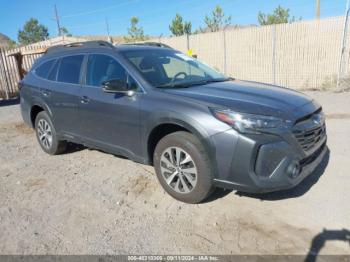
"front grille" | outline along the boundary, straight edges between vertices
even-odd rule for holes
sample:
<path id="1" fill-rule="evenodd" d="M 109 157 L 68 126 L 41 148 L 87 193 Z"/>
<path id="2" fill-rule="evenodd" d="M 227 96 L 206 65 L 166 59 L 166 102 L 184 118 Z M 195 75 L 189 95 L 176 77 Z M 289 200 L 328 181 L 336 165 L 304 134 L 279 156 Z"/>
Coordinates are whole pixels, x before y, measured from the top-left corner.
<path id="1" fill-rule="evenodd" d="M 306 158 L 300 161 L 299 163 L 301 167 L 303 167 L 313 162 L 322 152 L 326 145 L 324 142 L 316 151 Z"/>
<path id="2" fill-rule="evenodd" d="M 326 128 L 324 123 L 320 126 L 319 126 L 306 130 L 297 130 L 293 131 L 293 133 L 298 142 L 303 149 L 306 152 L 312 149 L 323 139 L 326 134 Z"/>

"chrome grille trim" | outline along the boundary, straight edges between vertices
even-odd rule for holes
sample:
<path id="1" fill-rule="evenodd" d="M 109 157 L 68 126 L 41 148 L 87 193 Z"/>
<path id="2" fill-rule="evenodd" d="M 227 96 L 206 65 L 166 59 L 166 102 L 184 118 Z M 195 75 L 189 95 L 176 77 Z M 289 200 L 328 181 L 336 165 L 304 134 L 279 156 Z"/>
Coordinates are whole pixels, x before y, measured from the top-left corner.
<path id="1" fill-rule="evenodd" d="M 318 127 L 303 131 L 293 131 L 293 133 L 299 144 L 303 149 L 304 151 L 308 151 L 312 149 L 323 139 L 326 134 L 326 128 L 324 123 L 322 126 L 318 126 Z"/>
<path id="2" fill-rule="evenodd" d="M 321 141 L 323 141 L 326 134 L 326 128 L 324 118 L 320 118 L 323 120 L 320 122 L 315 122 L 315 118 L 319 117 L 319 114 L 323 114 L 319 110 L 314 113 L 308 116 L 307 118 L 303 117 L 301 122 L 298 120 L 293 129 L 293 134 L 295 138 L 298 142 L 301 148 L 307 153 L 314 151 Z"/>

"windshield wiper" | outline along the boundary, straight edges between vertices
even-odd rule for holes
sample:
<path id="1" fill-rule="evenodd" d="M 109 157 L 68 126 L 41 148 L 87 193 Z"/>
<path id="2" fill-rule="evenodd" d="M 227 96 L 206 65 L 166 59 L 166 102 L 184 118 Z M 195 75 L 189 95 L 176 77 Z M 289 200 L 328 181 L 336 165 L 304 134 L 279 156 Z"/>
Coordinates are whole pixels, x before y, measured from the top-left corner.
<path id="1" fill-rule="evenodd" d="M 156 87 L 159 88 L 185 88 L 197 85 L 202 85 L 208 83 L 205 81 L 198 81 L 194 82 L 180 83 L 166 84 L 158 86 Z"/>
<path id="2" fill-rule="evenodd" d="M 207 79 L 206 82 L 207 83 L 222 82 L 231 81 L 235 80 L 235 79 L 231 77 L 227 77 L 227 78 L 211 79 Z"/>
<path id="3" fill-rule="evenodd" d="M 200 81 L 180 83 L 166 84 L 158 86 L 156 87 L 159 88 L 185 88 L 197 85 L 203 85 L 216 82 L 222 82 L 235 80 L 233 78 L 229 77 L 229 78 L 211 79 L 207 79 Z"/>

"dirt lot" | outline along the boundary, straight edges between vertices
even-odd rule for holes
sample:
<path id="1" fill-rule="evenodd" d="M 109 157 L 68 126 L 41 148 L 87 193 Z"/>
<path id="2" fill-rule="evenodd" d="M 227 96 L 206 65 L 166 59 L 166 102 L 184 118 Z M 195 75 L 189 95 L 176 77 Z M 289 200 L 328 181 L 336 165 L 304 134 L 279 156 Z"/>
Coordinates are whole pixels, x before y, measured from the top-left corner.
<path id="1" fill-rule="evenodd" d="M 350 157 L 350 94 L 314 93 L 309 93 L 324 105 L 327 116 L 330 153 L 328 166 L 323 170 L 328 161 L 326 157 L 322 167 L 298 187 L 290 191 L 261 195 L 243 195 L 227 191 L 219 191 L 208 202 L 197 205 L 184 204 L 169 197 L 158 184 L 152 168 L 94 150 L 71 146 L 69 153 L 58 156 L 49 156 L 43 153 L 36 141 L 33 131 L 22 123 L 18 105 L 0 106 L 0 254 L 151 254 L 306 254 L 313 244 L 313 251 L 323 254 L 350 254 Z"/>

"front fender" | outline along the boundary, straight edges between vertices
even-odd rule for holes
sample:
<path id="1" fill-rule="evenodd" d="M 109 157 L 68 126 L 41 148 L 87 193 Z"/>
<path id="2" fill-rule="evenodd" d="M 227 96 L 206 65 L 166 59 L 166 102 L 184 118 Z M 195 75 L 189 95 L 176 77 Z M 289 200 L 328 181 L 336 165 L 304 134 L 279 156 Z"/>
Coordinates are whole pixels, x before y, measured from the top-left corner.
<path id="1" fill-rule="evenodd" d="M 204 126 L 199 123 L 196 119 L 192 118 L 187 115 L 176 112 L 168 111 L 164 111 L 155 113 L 145 121 L 145 124 L 141 133 L 144 134 L 141 138 L 143 147 L 143 153 L 150 164 L 151 160 L 149 155 L 148 157 L 148 139 L 154 129 L 163 124 L 174 124 L 180 126 L 189 131 L 199 139 L 204 146 L 207 152 L 212 163 L 213 169 L 216 174 L 216 163 L 215 158 L 216 150 L 214 146 L 211 141 L 210 136 Z"/>

